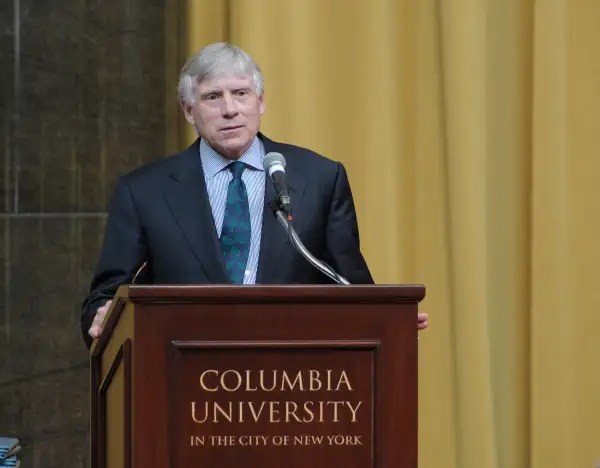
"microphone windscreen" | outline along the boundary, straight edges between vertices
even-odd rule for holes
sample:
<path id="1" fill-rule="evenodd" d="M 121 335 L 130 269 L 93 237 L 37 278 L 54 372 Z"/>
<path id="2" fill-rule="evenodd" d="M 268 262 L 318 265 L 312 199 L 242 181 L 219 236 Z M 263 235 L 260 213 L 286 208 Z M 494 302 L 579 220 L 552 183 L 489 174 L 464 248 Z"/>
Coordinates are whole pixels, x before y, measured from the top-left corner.
<path id="1" fill-rule="evenodd" d="M 284 157 L 281 153 L 273 152 L 268 152 L 263 159 L 263 167 L 266 173 L 270 173 L 270 169 L 276 166 L 282 166 L 282 169 L 284 169 L 286 165 L 286 161 Z"/>

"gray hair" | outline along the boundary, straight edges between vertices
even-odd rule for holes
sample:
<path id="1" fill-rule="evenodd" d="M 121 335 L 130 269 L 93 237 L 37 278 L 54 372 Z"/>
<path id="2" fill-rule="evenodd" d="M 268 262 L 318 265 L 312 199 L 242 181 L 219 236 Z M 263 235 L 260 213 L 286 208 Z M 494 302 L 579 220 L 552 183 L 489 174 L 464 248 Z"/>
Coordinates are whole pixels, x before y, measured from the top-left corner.
<path id="1" fill-rule="evenodd" d="M 248 54 L 238 47 L 227 43 L 214 43 L 203 48 L 187 61 L 180 72 L 178 90 L 180 102 L 193 105 L 196 99 L 196 90 L 199 83 L 206 79 L 211 79 L 217 76 L 230 75 L 251 75 L 256 87 L 256 92 L 260 96 L 264 88 L 264 80 L 260 68 Z"/>

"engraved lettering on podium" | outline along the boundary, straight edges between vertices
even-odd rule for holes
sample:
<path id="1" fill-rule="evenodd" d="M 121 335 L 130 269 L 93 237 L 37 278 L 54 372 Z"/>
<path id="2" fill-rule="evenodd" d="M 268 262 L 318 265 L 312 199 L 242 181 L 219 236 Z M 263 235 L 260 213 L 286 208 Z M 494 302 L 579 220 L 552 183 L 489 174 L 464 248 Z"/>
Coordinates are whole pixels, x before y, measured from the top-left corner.
<path id="1" fill-rule="evenodd" d="M 211 425 L 242 425 L 255 424 L 263 430 L 267 427 L 274 429 L 267 434 L 243 433 L 232 429 L 232 435 L 189 435 L 189 447 L 210 447 L 321 446 L 361 446 L 365 444 L 364 435 L 347 433 L 348 426 L 360 422 L 365 401 L 356 396 L 352 380 L 346 370 L 320 369 L 311 369 L 291 371 L 284 369 L 205 369 L 200 372 L 198 378 L 197 398 L 189 402 L 189 417 L 196 427 Z M 339 433 L 333 430 L 326 434 L 315 434 L 314 425 L 325 424 L 330 428 L 339 423 L 347 432 Z M 296 430 L 286 434 L 286 425 L 306 425 L 306 433 L 300 433 Z"/>

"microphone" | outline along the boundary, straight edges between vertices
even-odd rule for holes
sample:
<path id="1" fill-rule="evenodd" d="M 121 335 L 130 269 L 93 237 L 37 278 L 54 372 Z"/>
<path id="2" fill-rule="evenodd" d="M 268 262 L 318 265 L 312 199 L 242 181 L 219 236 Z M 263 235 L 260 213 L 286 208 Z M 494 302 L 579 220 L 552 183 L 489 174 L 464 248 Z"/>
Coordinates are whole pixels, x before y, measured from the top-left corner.
<path id="1" fill-rule="evenodd" d="M 285 171 L 286 161 L 284 157 L 281 153 L 273 152 L 268 152 L 263 159 L 263 166 L 266 173 L 268 173 L 272 181 L 277 197 L 282 209 L 288 217 L 292 217 L 292 207 L 286 180 L 286 176 Z"/>
<path id="2" fill-rule="evenodd" d="M 346 285 L 350 284 L 349 281 L 340 275 L 332 268 L 323 261 L 318 259 L 312 255 L 302 242 L 293 227 L 292 222 L 293 222 L 291 201 L 287 187 L 285 171 L 286 161 L 282 153 L 270 152 L 265 155 L 263 162 L 264 170 L 270 175 L 276 194 L 276 200 L 269 202 L 269 206 L 277 219 L 287 232 L 291 243 L 294 248 L 315 268 L 338 284 Z"/>

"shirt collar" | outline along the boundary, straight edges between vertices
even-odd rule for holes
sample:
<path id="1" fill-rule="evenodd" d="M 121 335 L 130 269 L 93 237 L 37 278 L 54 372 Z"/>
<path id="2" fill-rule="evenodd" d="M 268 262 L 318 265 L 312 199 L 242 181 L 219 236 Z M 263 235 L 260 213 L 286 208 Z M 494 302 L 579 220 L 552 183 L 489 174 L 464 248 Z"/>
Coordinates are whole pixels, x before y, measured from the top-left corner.
<path id="1" fill-rule="evenodd" d="M 227 167 L 232 161 L 219 154 L 202 139 L 201 139 L 199 147 L 200 156 L 204 173 L 207 180 L 208 180 Z M 255 136 L 250 146 L 238 160 L 244 163 L 255 170 L 264 171 L 262 163 L 264 155 L 264 148 L 262 143 L 259 138 Z"/>

